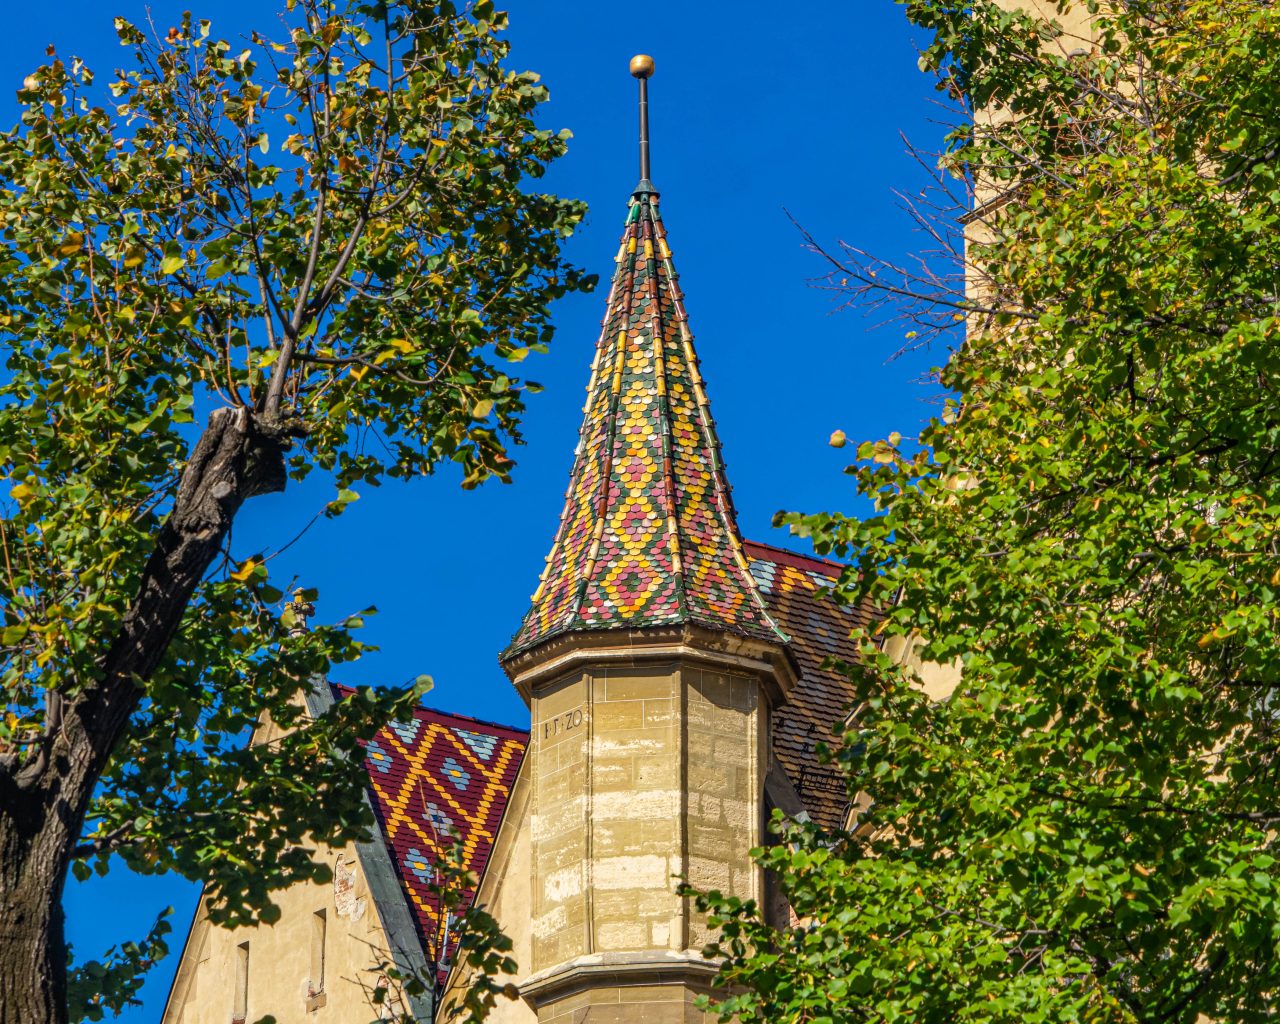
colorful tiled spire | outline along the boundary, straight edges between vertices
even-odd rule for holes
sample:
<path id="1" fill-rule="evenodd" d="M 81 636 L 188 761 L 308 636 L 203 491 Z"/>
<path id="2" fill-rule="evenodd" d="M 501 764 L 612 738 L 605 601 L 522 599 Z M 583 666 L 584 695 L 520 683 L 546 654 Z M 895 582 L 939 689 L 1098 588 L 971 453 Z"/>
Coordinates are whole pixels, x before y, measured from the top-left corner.
<path id="1" fill-rule="evenodd" d="M 748 568 L 720 455 L 720 449 L 658 205 L 658 195 L 646 177 L 632 197 L 589 384 L 583 424 L 559 529 L 529 612 L 505 656 L 514 655 L 556 635 L 572 631 L 692 624 L 784 644 L 788 639 L 770 617 Z"/>

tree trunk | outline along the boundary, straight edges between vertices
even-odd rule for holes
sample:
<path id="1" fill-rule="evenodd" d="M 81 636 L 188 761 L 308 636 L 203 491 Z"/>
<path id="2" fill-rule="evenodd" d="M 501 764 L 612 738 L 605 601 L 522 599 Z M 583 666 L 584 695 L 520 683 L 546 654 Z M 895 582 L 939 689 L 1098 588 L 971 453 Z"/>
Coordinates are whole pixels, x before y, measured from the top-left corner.
<path id="1" fill-rule="evenodd" d="M 66 965 L 61 900 L 65 870 L 58 851 L 50 850 L 49 836 L 40 834 L 40 813 L 23 815 L 20 821 L 11 811 L 20 810 L 5 803 L 0 821 L 0 1023 L 64 1021 L 66 1002 Z"/>
<path id="2" fill-rule="evenodd" d="M 249 409 L 239 407 L 214 411 L 183 472 L 171 513 L 158 532 L 155 548 L 142 574 L 134 600 L 116 636 L 104 638 L 105 652 L 97 682 L 65 704 L 55 698 L 45 719 L 51 726 L 15 771 L 0 770 L 0 1024 L 66 1024 L 66 961 L 61 902 L 65 877 L 81 832 L 94 788 L 171 641 L 194 592 L 221 549 L 234 516 L 246 498 L 284 489 L 284 448 L 296 430 L 258 423 Z"/>

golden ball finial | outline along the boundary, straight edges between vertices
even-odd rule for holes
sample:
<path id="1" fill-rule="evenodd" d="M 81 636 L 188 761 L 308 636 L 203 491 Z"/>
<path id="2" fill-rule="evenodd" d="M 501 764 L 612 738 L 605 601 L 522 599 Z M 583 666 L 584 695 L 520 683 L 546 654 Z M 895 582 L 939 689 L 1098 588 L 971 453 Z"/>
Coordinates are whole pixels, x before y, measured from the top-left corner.
<path id="1" fill-rule="evenodd" d="M 630 62 L 630 71 L 631 75 L 639 79 L 646 79 L 653 75 L 655 65 L 652 57 L 644 54 L 640 54 L 633 57 Z"/>

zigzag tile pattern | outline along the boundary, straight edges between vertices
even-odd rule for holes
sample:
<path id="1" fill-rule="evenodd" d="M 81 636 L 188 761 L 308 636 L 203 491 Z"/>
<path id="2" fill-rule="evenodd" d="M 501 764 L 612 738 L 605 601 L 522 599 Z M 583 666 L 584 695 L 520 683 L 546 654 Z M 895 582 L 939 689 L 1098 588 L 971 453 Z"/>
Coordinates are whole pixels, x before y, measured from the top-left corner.
<path id="1" fill-rule="evenodd" d="M 477 879 L 483 874 L 529 739 L 526 732 L 418 706 L 411 720 L 392 723 L 380 730 L 365 746 L 371 797 L 389 847 L 389 852 L 418 927 L 428 959 L 442 965 L 450 963 L 456 947 L 456 935 L 440 955 L 446 931 L 439 900 L 431 890 L 437 857 L 457 838 L 462 840 L 465 866 Z M 474 898 L 474 891 L 464 892 L 464 907 Z"/>
<path id="2" fill-rule="evenodd" d="M 787 638 L 770 616 L 751 575 L 743 551 L 716 434 L 655 193 L 642 189 L 632 197 L 588 388 L 582 427 L 561 522 L 531 607 L 504 658 L 568 631 L 694 623 L 782 644 Z"/>
<path id="3" fill-rule="evenodd" d="M 744 545 L 753 575 L 775 619 L 791 637 L 791 650 L 800 668 L 799 679 L 788 704 L 776 710 L 773 717 L 773 749 L 813 820 L 827 829 L 843 826 L 850 802 L 842 779 L 829 765 L 822 764 L 817 754 L 817 743 L 832 741 L 831 725 L 844 720 L 858 697 L 851 680 L 838 670 L 822 668 L 828 658 L 853 663 L 857 651 L 848 636 L 853 628 L 870 626 L 876 616 L 870 605 L 850 608 L 839 605 L 821 591 L 835 582 L 842 568 L 839 564 L 748 541 Z"/>

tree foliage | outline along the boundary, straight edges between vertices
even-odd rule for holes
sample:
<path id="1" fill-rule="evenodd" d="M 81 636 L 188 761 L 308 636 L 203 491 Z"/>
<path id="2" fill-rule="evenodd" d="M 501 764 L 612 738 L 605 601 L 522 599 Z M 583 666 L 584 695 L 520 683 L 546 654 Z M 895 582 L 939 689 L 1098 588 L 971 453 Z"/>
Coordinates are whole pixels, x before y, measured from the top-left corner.
<path id="1" fill-rule="evenodd" d="M 407 971 L 389 962 L 378 965 L 389 984 L 373 992 L 373 1001 L 377 1006 L 404 1005 L 408 996 L 430 991 L 435 995 L 434 1020 L 446 1024 L 483 1024 L 500 999 L 517 1000 L 520 992 L 513 982 L 502 983 L 502 978 L 514 976 L 519 968 L 511 954 L 513 943 L 486 907 L 475 900 L 480 879 L 464 866 L 467 860 L 462 841 L 455 838 L 433 856 L 433 875 L 427 886 L 451 927 L 448 933 L 436 937 L 444 945 L 431 956 L 424 971 Z M 419 1024 L 410 1013 L 402 1012 L 393 1018 L 401 1024 Z M 445 982 L 456 971 L 464 980 L 448 991 Z"/>
<path id="2" fill-rule="evenodd" d="M 458 465 L 464 487 L 509 475 L 525 396 L 538 387 L 517 377 L 514 365 L 550 341 L 549 303 L 593 282 L 563 260 L 559 246 L 583 217 L 583 205 L 526 188 L 565 150 L 568 134 L 537 127 L 534 113 L 547 94 L 534 75 L 507 68 L 506 17 L 485 0 L 458 9 L 450 0 L 287 0 L 275 33 L 230 42 L 190 15 L 164 33 L 115 21 L 126 64 L 105 82 L 80 61 L 55 55 L 23 81 L 21 124 L 0 135 L 0 340 L 7 368 L 0 383 L 0 674 L 6 703 L 0 726 L 0 915 L 14 926 L 0 955 L 0 1021 L 56 1019 L 64 1012 L 60 892 L 69 865 L 81 875 L 115 855 L 137 871 L 175 871 L 208 884 L 211 917 L 225 923 L 273 919 L 269 892 L 317 871 L 302 841 L 347 842 L 367 824 L 354 743 L 416 701 L 420 689 L 354 695 L 314 724 L 305 722 L 299 691 L 313 675 L 360 654 L 359 616 L 305 632 L 280 616 L 282 595 L 267 579 L 265 553 L 232 553 L 229 532 L 243 501 L 319 470 L 335 482 L 332 516 L 358 497 L 357 487 Z M 277 743 L 243 748 L 244 736 L 263 717 L 296 730 Z"/>
<path id="3" fill-rule="evenodd" d="M 850 669 L 864 699 L 834 748 L 851 790 L 873 798 L 847 834 L 791 829 L 760 860 L 779 874 L 801 924 L 771 930 L 752 906 L 713 895 L 702 900 L 722 925 L 723 982 L 744 987 L 720 1006 L 740 1021 L 1260 1021 L 1274 1017 L 1280 992 L 1280 885 L 1277 874 L 1280 563 L 1280 305 L 1280 8 L 1257 0 L 1116 0 L 1060 5 L 1044 19 L 984 1 L 905 0 L 911 21 L 932 35 L 920 61 L 967 113 L 949 137 L 941 165 L 980 206 L 951 281 L 900 277 L 849 247 L 833 255 L 832 286 L 854 298 L 894 296 L 915 325 L 945 331 L 958 313 L 967 332 L 939 375 L 951 398 L 914 445 L 896 437 L 862 445 L 851 475 L 876 512 L 863 520 L 836 514 L 784 517 L 822 550 L 852 557 L 836 596 L 878 602 L 885 616 Z M 933 703 L 887 651 L 915 637 L 925 660 L 962 665 L 962 682 L 949 699 Z M 1086 9 L 1095 20 L 1086 32 L 1062 28 Z"/>
<path id="4" fill-rule="evenodd" d="M 170 952 L 166 936 L 173 930 L 168 920 L 173 908 L 166 908 L 160 914 L 142 941 L 127 941 L 111 948 L 101 960 L 93 959 L 79 963 L 69 971 L 67 986 L 68 1017 L 73 1021 L 102 1021 L 108 1012 L 117 1017 L 126 1007 L 140 1005 L 137 996 L 151 967 Z"/>

